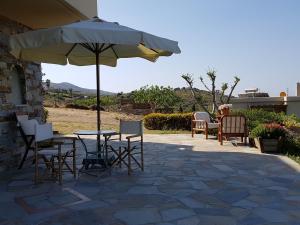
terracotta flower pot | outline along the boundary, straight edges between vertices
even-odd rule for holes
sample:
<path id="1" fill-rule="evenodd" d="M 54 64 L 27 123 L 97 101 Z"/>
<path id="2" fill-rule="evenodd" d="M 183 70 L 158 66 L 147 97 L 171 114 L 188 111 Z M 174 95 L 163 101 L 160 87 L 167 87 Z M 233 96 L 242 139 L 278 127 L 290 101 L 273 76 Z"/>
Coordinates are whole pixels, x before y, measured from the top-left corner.
<path id="1" fill-rule="evenodd" d="M 224 107 L 226 108 L 222 108 L 221 111 L 221 115 L 229 115 L 230 111 L 229 107 Z"/>

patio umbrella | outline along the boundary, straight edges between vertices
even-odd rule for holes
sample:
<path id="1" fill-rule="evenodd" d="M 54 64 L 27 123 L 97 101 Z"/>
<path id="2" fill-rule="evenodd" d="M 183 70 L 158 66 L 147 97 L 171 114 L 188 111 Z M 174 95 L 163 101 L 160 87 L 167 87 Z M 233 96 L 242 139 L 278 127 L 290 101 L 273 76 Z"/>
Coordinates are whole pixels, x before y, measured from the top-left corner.
<path id="1" fill-rule="evenodd" d="M 139 57 L 154 62 L 161 56 L 169 56 L 175 53 L 181 53 L 177 42 L 156 36 L 124 26 L 114 22 L 107 22 L 96 17 L 90 20 L 76 22 L 66 25 L 45 29 L 36 30 L 10 36 L 10 44 L 11 52 L 17 59 L 64 65 L 69 64 L 82 66 L 89 65 L 96 65 L 97 101 L 97 130 L 100 131 L 101 124 L 100 115 L 100 71 L 99 64 L 110 66 L 116 66 L 118 58 L 126 58 Z M 98 148 L 100 144 L 100 135 L 97 136 Z"/>

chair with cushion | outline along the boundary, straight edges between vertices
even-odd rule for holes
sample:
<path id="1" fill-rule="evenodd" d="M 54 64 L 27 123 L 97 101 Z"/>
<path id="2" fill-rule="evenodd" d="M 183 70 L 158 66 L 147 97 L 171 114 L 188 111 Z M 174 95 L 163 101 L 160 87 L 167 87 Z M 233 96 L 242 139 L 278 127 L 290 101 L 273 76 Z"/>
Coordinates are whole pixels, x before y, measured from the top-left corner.
<path id="1" fill-rule="evenodd" d="M 206 112 L 195 112 L 193 115 L 193 117 L 191 125 L 192 125 L 191 129 L 192 133 L 192 137 L 194 137 L 194 133 L 197 131 L 203 131 L 205 134 L 207 140 L 208 138 L 208 131 L 211 129 L 218 129 L 220 123 L 212 122 L 210 117 L 208 113 Z"/>
<path id="2" fill-rule="evenodd" d="M 143 126 L 142 121 L 132 121 L 120 120 L 120 124 L 119 139 L 121 145 L 118 150 L 113 150 L 117 157 L 112 164 L 121 166 L 123 163 L 127 167 L 128 171 L 128 175 L 130 175 L 134 169 L 139 169 L 144 170 L 143 145 Z M 136 167 L 133 166 L 136 165 Z"/>
<path id="3" fill-rule="evenodd" d="M 248 132 L 247 129 L 247 122 L 245 116 L 241 115 L 224 115 L 226 116 L 222 116 L 218 133 L 218 139 L 221 145 L 223 145 L 223 140 L 224 138 L 228 139 L 230 137 L 240 137 L 242 142 L 246 145 L 247 143 Z"/>

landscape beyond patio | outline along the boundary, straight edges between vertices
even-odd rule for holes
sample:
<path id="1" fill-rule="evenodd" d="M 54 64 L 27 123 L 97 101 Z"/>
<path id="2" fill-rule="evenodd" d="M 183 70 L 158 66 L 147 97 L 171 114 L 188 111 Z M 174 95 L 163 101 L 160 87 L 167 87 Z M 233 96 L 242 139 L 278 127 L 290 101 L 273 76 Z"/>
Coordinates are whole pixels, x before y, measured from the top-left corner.
<path id="1" fill-rule="evenodd" d="M 290 159 L 284 156 L 262 154 L 255 149 L 243 146 L 235 146 L 230 142 L 225 142 L 222 147 L 213 139 L 206 140 L 202 137 L 191 138 L 190 134 L 162 135 L 145 134 L 145 172 L 135 172 L 132 176 L 128 176 L 126 171 L 118 168 L 114 168 L 111 175 L 104 173 L 97 177 L 81 174 L 77 180 L 73 179 L 72 175 L 64 174 L 63 187 L 49 181 L 37 186 L 32 183 L 33 168 L 28 167 L 18 172 L 13 171 L 2 174 L 0 186 L 0 224 L 6 224 L 115 224 L 128 224 L 132 225 L 147 224 L 179 224 L 188 225 L 199 224 L 203 225 L 208 224 L 228 225 L 241 224 L 299 224 L 300 218 L 300 166 Z M 85 155 L 78 142 L 78 167 L 81 167 L 81 158 Z M 91 138 L 88 143 L 94 146 L 96 141 Z"/>

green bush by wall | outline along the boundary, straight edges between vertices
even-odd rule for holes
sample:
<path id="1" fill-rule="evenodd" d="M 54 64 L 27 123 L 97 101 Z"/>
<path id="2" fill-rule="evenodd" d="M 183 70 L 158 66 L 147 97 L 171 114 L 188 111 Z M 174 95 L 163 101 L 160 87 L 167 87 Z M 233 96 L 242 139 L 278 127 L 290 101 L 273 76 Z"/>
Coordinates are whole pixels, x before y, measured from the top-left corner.
<path id="1" fill-rule="evenodd" d="M 299 117 L 298 119 L 295 115 L 285 115 L 284 113 L 280 113 L 270 112 L 260 109 L 247 109 L 245 110 L 234 110 L 230 113 L 232 114 L 243 115 L 247 118 L 247 124 L 248 128 L 250 131 L 252 130 L 256 127 L 261 124 L 272 123 L 276 123 L 281 124 L 287 127 L 295 126 L 299 121 Z"/>
<path id="2" fill-rule="evenodd" d="M 157 113 L 153 113 L 146 115 L 144 118 L 144 127 L 150 130 L 189 130 L 191 129 L 191 125 L 192 113 L 176 113 L 168 114 Z"/>

